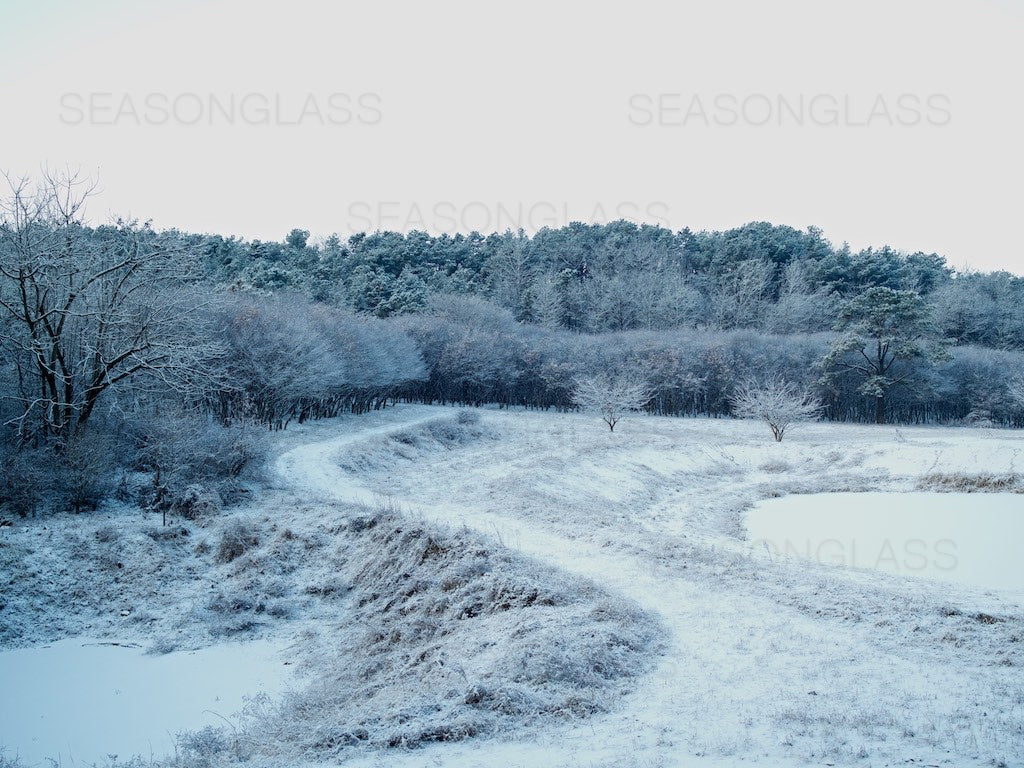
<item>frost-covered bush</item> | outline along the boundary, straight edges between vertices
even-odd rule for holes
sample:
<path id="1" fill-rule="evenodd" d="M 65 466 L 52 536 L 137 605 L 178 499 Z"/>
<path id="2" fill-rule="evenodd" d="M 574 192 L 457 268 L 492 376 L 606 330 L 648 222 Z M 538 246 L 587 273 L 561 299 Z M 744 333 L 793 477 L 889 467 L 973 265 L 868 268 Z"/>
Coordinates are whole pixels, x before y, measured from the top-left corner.
<path id="1" fill-rule="evenodd" d="M 761 471 L 774 474 L 788 472 L 792 470 L 791 464 L 783 459 L 777 458 L 771 458 L 761 464 L 759 468 Z"/>
<path id="2" fill-rule="evenodd" d="M 266 448 L 266 439 L 263 431 L 247 425 L 224 426 L 204 419 L 199 421 L 187 413 L 159 419 L 146 419 L 135 425 L 134 434 L 138 448 L 137 459 L 139 466 L 150 471 L 159 471 L 179 482 L 214 481 L 239 477 L 264 457 Z"/>
<path id="3" fill-rule="evenodd" d="M 210 517 L 220 512 L 223 504 L 220 494 L 216 490 L 199 485 L 189 485 L 180 493 L 174 496 L 170 503 L 170 509 L 173 514 L 188 520 L 194 520 Z"/>
<path id="4" fill-rule="evenodd" d="M 267 448 L 266 432 L 250 425 L 237 424 L 225 426 L 195 415 L 171 409 L 157 415 L 146 412 L 135 413 L 127 426 L 126 434 L 131 446 L 129 462 L 134 470 L 150 474 L 153 481 L 142 486 L 139 504 L 147 508 L 179 514 L 188 519 L 211 515 L 222 507 L 237 503 L 245 497 L 246 481 L 259 479 Z"/>
<path id="5" fill-rule="evenodd" d="M 480 420 L 480 416 L 479 412 L 471 410 L 461 410 L 456 417 L 457 424 L 466 426 L 479 424 Z"/>
<path id="6" fill-rule="evenodd" d="M 992 429 L 995 425 L 991 412 L 984 409 L 976 409 L 969 412 L 963 419 L 963 424 L 968 427 L 984 429 Z"/>
<path id="7" fill-rule="evenodd" d="M 934 472 L 924 476 L 918 481 L 917 485 L 920 490 L 966 493 L 979 492 L 1024 492 L 1024 476 L 1014 472 L 1002 473 L 970 473 L 956 472 L 950 473 Z"/>
<path id="8" fill-rule="evenodd" d="M 244 425 L 225 426 L 206 422 L 194 435 L 191 450 L 184 454 L 178 471 L 199 480 L 224 481 L 242 477 L 249 473 L 258 472 L 259 466 L 266 455 L 267 446 L 266 433 L 262 430 Z"/>
<path id="9" fill-rule="evenodd" d="M 10 450 L 0 457 L 0 507 L 20 517 L 33 516 L 46 500 L 56 472 L 56 463 L 51 453 L 44 451 L 18 451 Z"/>
<path id="10" fill-rule="evenodd" d="M 8 755 L 6 751 L 0 746 L 0 768 L 26 768 L 25 763 L 22 762 L 17 755 Z"/>
<path id="11" fill-rule="evenodd" d="M 216 561 L 222 563 L 229 563 L 241 556 L 249 550 L 259 545 L 260 540 L 258 531 L 252 523 L 241 518 L 235 518 L 227 522 L 221 534 L 221 538 L 216 551 Z"/>
<path id="12" fill-rule="evenodd" d="M 31 516 L 41 510 L 56 511 L 67 508 L 79 511 L 94 509 L 115 490 L 115 445 L 112 437 L 102 432 L 96 431 L 82 436 L 59 452 L 49 449 L 9 448 L 0 463 L 0 505 L 21 517 Z"/>
<path id="13" fill-rule="evenodd" d="M 146 650 L 146 653 L 150 655 L 165 655 L 176 650 L 178 646 L 174 639 L 167 637 L 157 637 Z"/>
<path id="14" fill-rule="evenodd" d="M 781 442 L 787 429 L 794 423 L 816 420 L 822 411 L 822 404 L 812 393 L 779 376 L 772 376 L 761 380 L 749 379 L 737 386 L 732 398 L 733 414 L 739 418 L 760 420 L 768 425 L 776 442 Z"/>
<path id="15" fill-rule="evenodd" d="M 453 419 L 441 419 L 429 422 L 423 426 L 422 430 L 426 437 L 445 447 L 450 447 L 467 443 L 483 435 L 483 429 L 480 424 L 480 418 L 479 413 L 462 411 Z"/>
<path id="16" fill-rule="evenodd" d="M 255 610 L 258 606 L 257 601 L 250 595 L 242 591 L 225 592 L 221 590 L 211 597 L 207 608 L 218 614 L 236 614 L 249 612 Z"/>
<path id="17" fill-rule="evenodd" d="M 458 740 L 553 718 L 574 718 L 606 709 L 613 696 L 648 667 L 661 633 L 652 618 L 628 604 L 606 599 L 589 583 L 499 549 L 472 532 L 436 530 L 399 516 L 384 514 L 377 517 L 356 517 L 339 534 L 345 542 L 337 564 L 343 589 L 316 584 L 306 593 L 331 602 L 332 610 L 345 610 L 342 622 L 324 628 L 330 637 L 329 663 L 321 654 L 310 660 L 318 672 L 310 686 L 255 714 L 247 732 L 255 751 L 288 745 L 302 758 L 323 760 L 357 744 L 385 747 L 414 747 L 429 742 Z"/>
<path id="18" fill-rule="evenodd" d="M 58 462 L 59 472 L 57 481 L 63 489 L 68 503 L 76 511 L 87 509 L 94 509 L 109 495 L 114 492 L 115 448 L 115 438 L 108 433 L 94 432 L 77 439 L 65 452 Z"/>
<path id="19" fill-rule="evenodd" d="M 225 763 L 227 759 L 240 757 L 238 740 L 235 735 L 229 735 L 224 728 L 208 726 L 198 731 L 179 734 L 177 738 L 177 745 L 179 756 L 179 763 L 190 768 L 211 768 Z"/>

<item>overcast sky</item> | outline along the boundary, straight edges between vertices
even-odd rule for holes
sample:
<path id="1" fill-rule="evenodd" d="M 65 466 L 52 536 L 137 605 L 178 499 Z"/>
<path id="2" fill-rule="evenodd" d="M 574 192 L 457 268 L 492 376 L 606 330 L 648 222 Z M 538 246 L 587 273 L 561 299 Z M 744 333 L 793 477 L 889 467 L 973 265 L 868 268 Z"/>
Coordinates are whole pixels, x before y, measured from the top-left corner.
<path id="1" fill-rule="evenodd" d="M 623 218 L 694 229 L 723 229 L 753 220 L 821 227 L 832 242 L 940 252 L 955 265 L 1024 272 L 1017 227 L 1024 200 L 1020 75 L 1024 70 L 1024 10 L 1016 0 L 843 2 L 569 3 L 395 2 L 169 2 L 5 0 L 0 18 L 0 42 L 5 62 L 2 167 L 17 174 L 68 163 L 99 175 L 103 191 L 90 210 L 93 219 L 128 213 L 162 226 L 278 240 L 296 226 L 320 236 L 368 229 L 491 230 Z"/>

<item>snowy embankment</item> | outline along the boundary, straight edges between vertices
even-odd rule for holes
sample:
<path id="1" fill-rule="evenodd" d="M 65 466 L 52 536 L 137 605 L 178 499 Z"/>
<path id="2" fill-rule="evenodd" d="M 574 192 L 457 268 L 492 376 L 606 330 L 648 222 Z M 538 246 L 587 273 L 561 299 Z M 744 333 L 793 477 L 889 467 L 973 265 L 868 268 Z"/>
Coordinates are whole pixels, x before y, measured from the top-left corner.
<path id="1" fill-rule="evenodd" d="M 224 717 L 231 727 L 188 734 L 177 740 L 177 765 L 263 764 L 289 765 L 350 755 L 361 747 L 397 748 L 505 733 L 583 718 L 613 708 L 649 667 L 663 630 L 629 602 L 604 594 L 588 582 L 527 559 L 466 530 L 448 530 L 382 508 L 343 479 L 333 500 L 300 484 L 337 470 L 303 460 L 310 435 L 340 427 L 337 422 L 301 428 L 279 439 L 300 445 L 279 460 L 280 480 L 270 482 L 251 507 L 162 526 L 130 508 L 111 508 L 93 515 L 61 516 L 0 529 L 0 569 L 10 580 L 0 611 L 0 638 L 14 656 L 27 653 L 55 673 L 69 648 L 82 659 L 84 636 L 143 647 L 109 659 L 108 677 L 45 680 L 40 690 L 74 686 L 77 710 L 38 697 L 28 678 L 5 685 L 5 702 L 22 709 L 19 718 L 46 719 L 46 728 L 24 731 L 15 717 L 1 733 L 9 758 L 22 755 L 24 766 L 53 757 L 62 764 L 125 762 L 144 743 L 142 765 L 157 765 L 178 731 Z M 235 682 L 214 708 L 201 696 L 204 685 L 182 686 L 181 675 L 204 674 L 189 649 L 216 654 L 229 647 L 257 670 L 260 645 L 236 642 L 261 638 L 280 650 L 270 662 L 289 669 L 265 685 L 252 677 Z M 412 409 L 343 420 L 350 446 L 444 413 L 448 438 L 458 441 L 475 429 L 441 409 Z M 151 677 L 146 691 L 119 688 L 115 678 L 131 669 L 172 672 Z M 152 719 L 125 720 L 116 714 L 128 698 Z M 242 694 L 276 693 L 284 681 L 290 690 L 279 696 L 257 696 L 238 714 Z M 64 638 L 74 639 L 47 649 L 39 646 Z M 80 731 L 92 722 L 88 740 Z"/>
<path id="2" fill-rule="evenodd" d="M 387 764 L 504 765 L 709 765 L 709 759 L 750 758 L 777 765 L 811 762 L 893 764 L 909 761 L 986 765 L 1024 761 L 1024 622 L 1020 605 L 1012 595 L 814 563 L 778 562 L 750 548 L 743 531 L 743 512 L 758 500 L 793 493 L 878 490 L 909 491 L 943 477 L 1013 476 L 1024 441 L 1017 433 L 978 430 L 815 425 L 774 445 L 752 424 L 710 420 L 633 419 L 612 435 L 586 416 L 486 412 L 487 433 L 472 445 L 444 446 L 419 423 L 357 444 L 346 437 L 305 445 L 279 465 L 300 484 L 308 484 L 327 497 L 366 499 L 377 490 L 427 520 L 466 526 L 533 557 L 587 578 L 659 615 L 672 636 L 655 674 L 619 708 L 582 724 L 534 734 L 529 738 L 438 746 L 428 755 L 388 755 Z"/>

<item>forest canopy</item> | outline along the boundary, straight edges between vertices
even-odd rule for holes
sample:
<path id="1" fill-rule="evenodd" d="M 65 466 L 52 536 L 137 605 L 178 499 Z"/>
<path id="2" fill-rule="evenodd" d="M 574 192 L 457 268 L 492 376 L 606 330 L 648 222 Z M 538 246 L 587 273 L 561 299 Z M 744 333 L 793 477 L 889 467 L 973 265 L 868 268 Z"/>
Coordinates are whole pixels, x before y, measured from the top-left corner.
<path id="1" fill-rule="evenodd" d="M 756 221 L 728 231 L 672 231 L 662 227 L 617 221 L 606 224 L 575 223 L 529 236 L 522 232 L 433 236 L 423 232 L 375 232 L 311 242 L 308 231 L 294 229 L 280 242 L 247 241 L 219 236 L 178 235 L 201 247 L 208 281 L 261 292 L 296 291 L 324 303 L 382 317 L 420 312 L 433 294 L 473 295 L 509 311 L 518 322 L 590 333 L 689 328 L 729 330 L 747 328 L 773 333 L 811 333 L 832 331 L 840 302 L 875 287 L 914 291 L 927 299 L 941 333 L 956 345 L 973 344 L 1001 349 L 1024 349 L 1023 277 L 1004 272 L 955 272 L 938 253 L 901 252 L 887 246 L 853 251 L 847 245 L 833 246 L 817 228 L 800 229 Z"/>

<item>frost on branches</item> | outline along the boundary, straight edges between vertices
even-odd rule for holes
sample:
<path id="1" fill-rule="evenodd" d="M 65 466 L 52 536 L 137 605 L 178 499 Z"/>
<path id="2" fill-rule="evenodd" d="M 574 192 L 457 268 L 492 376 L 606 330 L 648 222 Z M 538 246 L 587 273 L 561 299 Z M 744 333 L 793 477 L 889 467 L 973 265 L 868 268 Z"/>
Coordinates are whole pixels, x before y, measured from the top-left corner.
<path id="1" fill-rule="evenodd" d="M 737 387 L 732 399 L 733 413 L 740 418 L 761 420 L 768 424 L 776 441 L 781 442 L 786 431 L 793 423 L 818 419 L 823 406 L 813 395 L 776 375 L 761 382 L 748 380 Z"/>
<path id="2" fill-rule="evenodd" d="M 653 398 L 650 384 L 641 376 L 625 374 L 617 375 L 607 373 L 592 376 L 578 377 L 574 383 L 572 393 L 573 402 L 583 411 L 595 411 L 599 413 L 612 432 L 625 413 L 642 409 Z"/>

